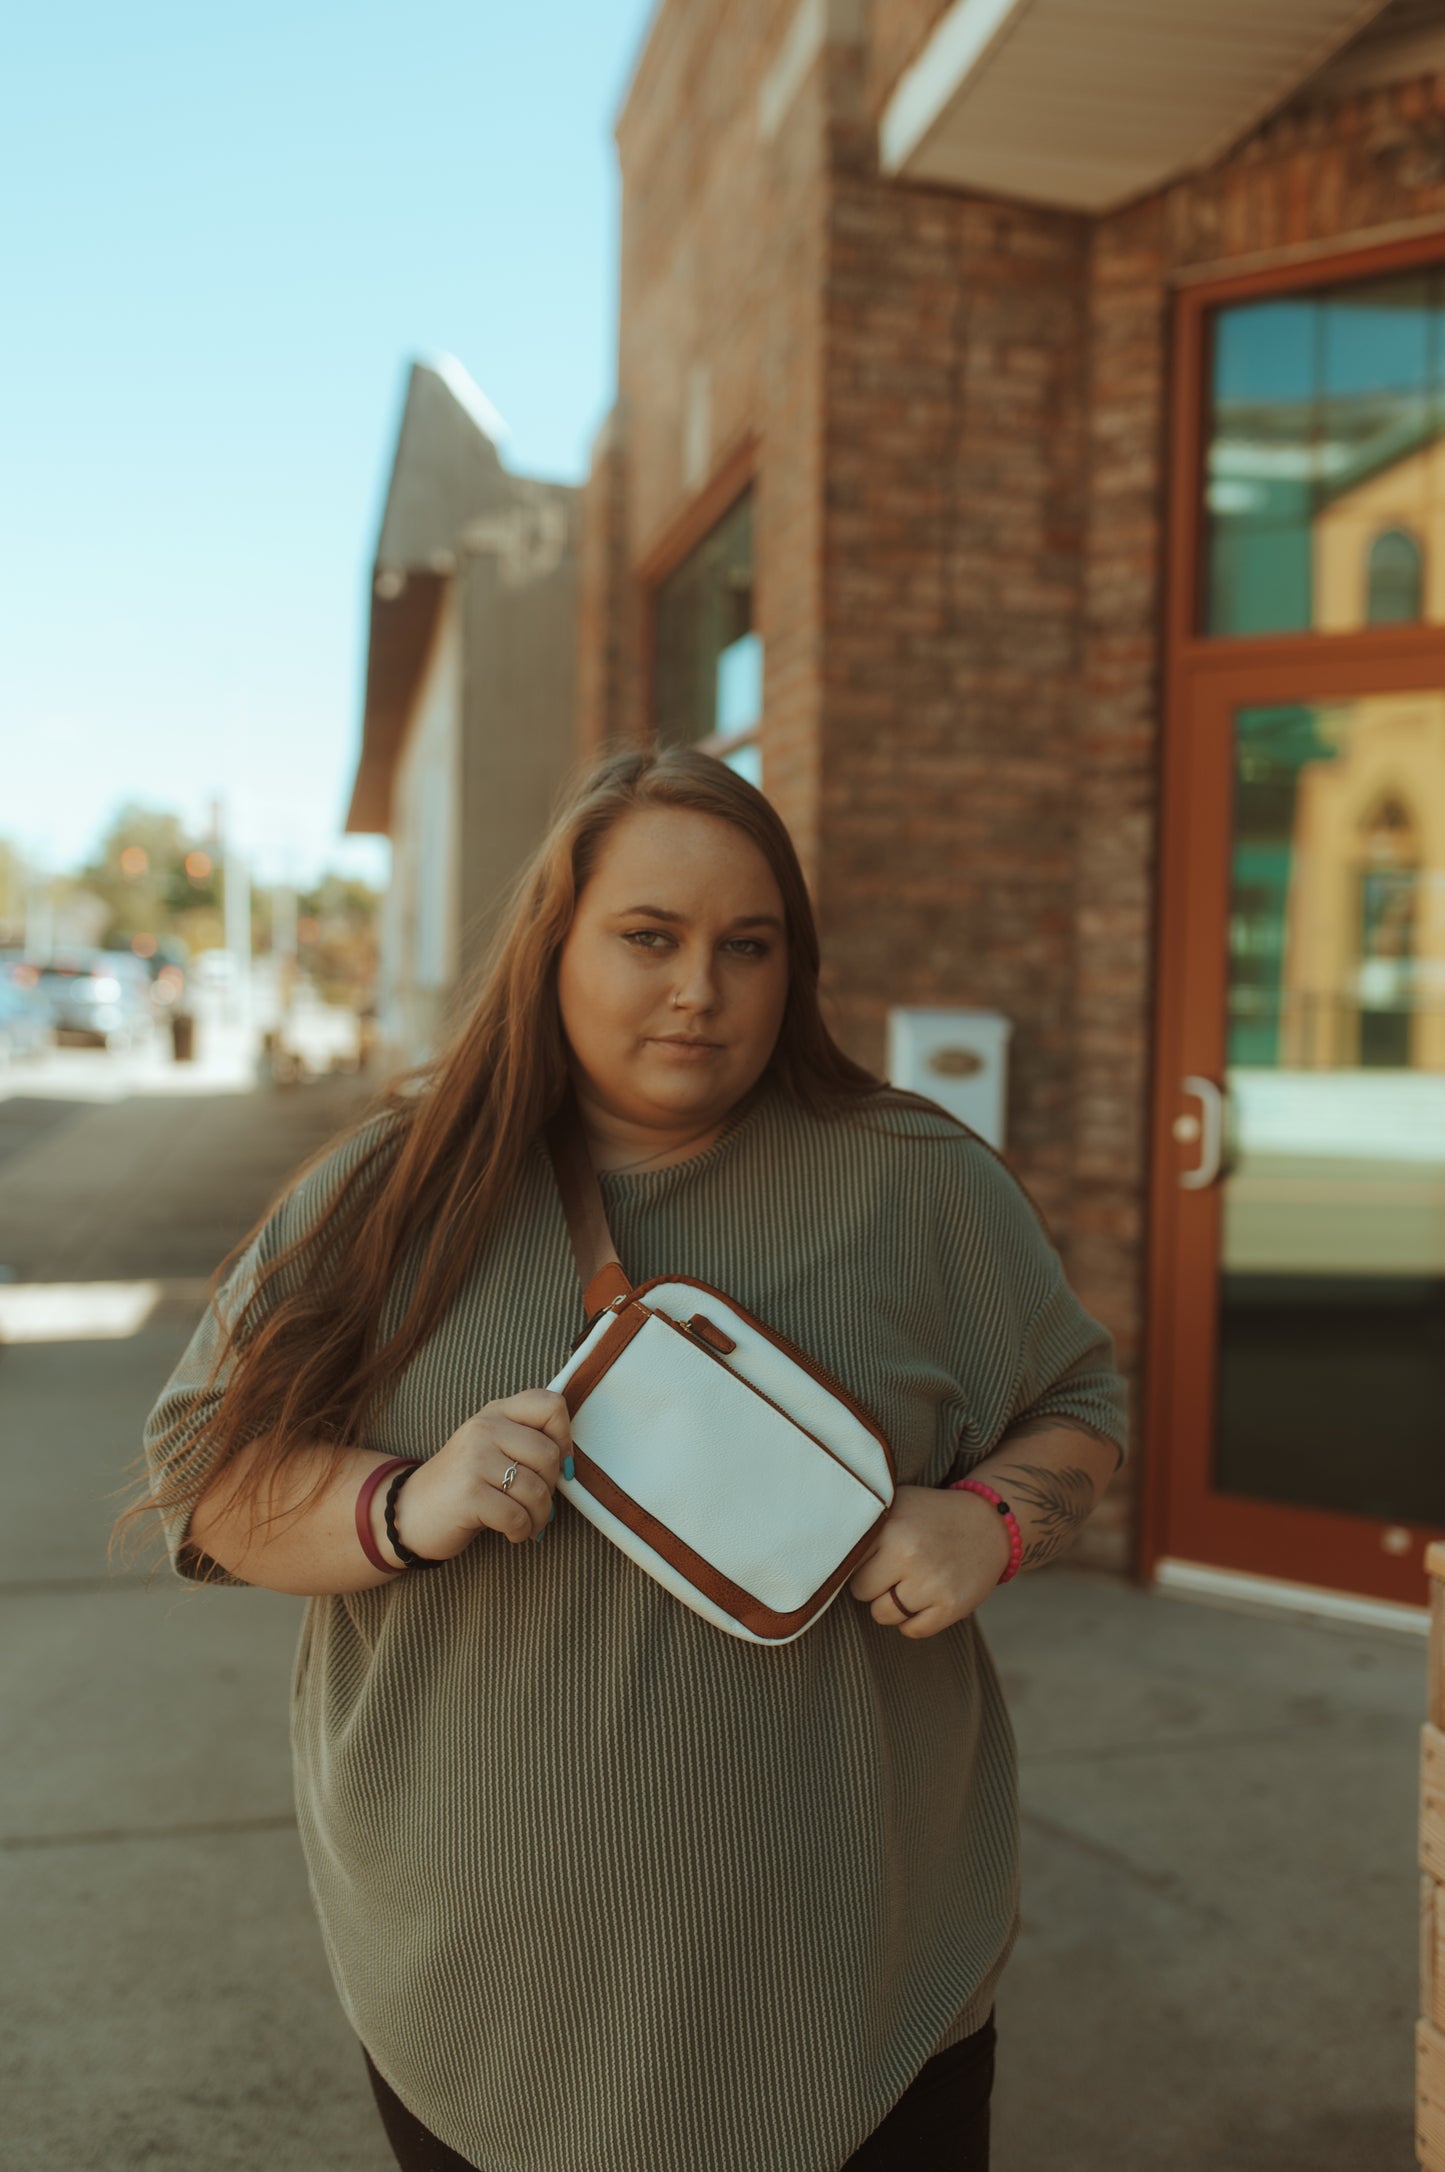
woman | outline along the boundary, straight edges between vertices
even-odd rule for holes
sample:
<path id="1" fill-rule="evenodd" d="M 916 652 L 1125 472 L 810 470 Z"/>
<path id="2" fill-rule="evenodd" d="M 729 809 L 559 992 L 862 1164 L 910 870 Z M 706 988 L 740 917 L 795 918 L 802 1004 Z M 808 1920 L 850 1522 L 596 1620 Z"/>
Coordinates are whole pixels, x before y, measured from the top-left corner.
<path id="1" fill-rule="evenodd" d="M 332 1973 L 400 2165 L 548 2172 L 812 2172 L 986 2167 L 996 1985 L 1019 1929 L 1015 1741 L 975 1611 L 1008 1569 L 1010 1534 L 991 1499 L 947 1484 L 976 1471 L 1012 1505 L 1030 1568 L 1066 1545 L 1126 1450 L 1124 1396 L 1109 1337 L 1073 1296 L 1038 1212 L 992 1148 L 928 1102 L 887 1089 L 837 1048 L 818 1012 L 818 940 L 788 834 L 763 795 L 706 755 L 672 751 L 611 757 L 579 789 L 522 881 L 481 992 L 448 1046 L 358 1129 L 309 1165 L 245 1244 L 146 1429 L 153 1491 L 180 1574 L 308 1595 L 291 1692 L 300 1833 Z M 809 1632 L 775 1649 L 730 1637 L 680 1603 L 554 1494 L 571 1443 L 565 1403 L 546 1389 L 583 1325 L 570 1245 L 541 1128 L 572 1093 L 623 1262 L 634 1281 L 669 1269 L 708 1279 L 820 1360 L 881 1422 L 901 1481 L 872 1551 Z M 366 1491 L 368 1476 L 399 1455 L 419 1465 Z"/>

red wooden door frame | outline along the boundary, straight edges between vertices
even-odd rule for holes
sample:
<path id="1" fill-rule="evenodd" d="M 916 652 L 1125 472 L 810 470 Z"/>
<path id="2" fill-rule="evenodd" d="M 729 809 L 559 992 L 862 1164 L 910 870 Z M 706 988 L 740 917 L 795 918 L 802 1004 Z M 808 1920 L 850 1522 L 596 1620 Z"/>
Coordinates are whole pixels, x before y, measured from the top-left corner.
<path id="1" fill-rule="evenodd" d="M 1175 1118 L 1199 1110 L 1180 1082 L 1194 1072 L 1224 1084 L 1234 716 L 1236 708 L 1445 686 L 1445 626 L 1399 626 L 1348 633 L 1206 638 L 1198 632 L 1202 565 L 1202 463 L 1209 314 L 1216 306 L 1335 284 L 1445 259 L 1445 242 L 1439 234 L 1189 288 L 1176 298 L 1173 328 L 1173 395 L 1166 612 L 1166 694 L 1161 768 L 1154 991 L 1144 1418 L 1148 1451 L 1141 1477 L 1138 1567 L 1147 1583 L 1162 1556 L 1411 1604 L 1428 1602 L 1423 1547 L 1445 1531 L 1412 1527 L 1408 1553 L 1383 1551 L 1384 1521 L 1210 1493 L 1217 1370 L 1221 1187 L 1186 1191 L 1178 1180 L 1198 1162 L 1199 1144 L 1173 1137 Z"/>
<path id="2" fill-rule="evenodd" d="M 1391 1521 L 1215 1493 L 1209 1490 L 1215 1432 L 1222 1183 L 1190 1191 L 1178 1179 L 1199 1162 L 1199 1144 L 1172 1136 L 1176 1116 L 1198 1112 L 1180 1081 L 1197 1073 L 1224 1087 L 1235 711 L 1242 706 L 1266 706 L 1428 688 L 1445 692 L 1445 635 L 1437 635 L 1427 651 L 1417 642 L 1411 655 L 1313 653 L 1309 658 L 1229 664 L 1195 675 L 1188 732 L 1180 749 L 1170 847 L 1162 856 L 1161 957 L 1175 964 L 1159 978 L 1151 1182 L 1151 1245 L 1155 1266 L 1151 1312 L 1149 1441 L 1169 1444 L 1153 1461 L 1155 1482 L 1147 1574 L 1160 1555 L 1409 1604 L 1426 1604 L 1425 1544 L 1445 1537 L 1445 1527 L 1413 1527 L 1408 1553 L 1386 1553 L 1382 1543 Z"/>

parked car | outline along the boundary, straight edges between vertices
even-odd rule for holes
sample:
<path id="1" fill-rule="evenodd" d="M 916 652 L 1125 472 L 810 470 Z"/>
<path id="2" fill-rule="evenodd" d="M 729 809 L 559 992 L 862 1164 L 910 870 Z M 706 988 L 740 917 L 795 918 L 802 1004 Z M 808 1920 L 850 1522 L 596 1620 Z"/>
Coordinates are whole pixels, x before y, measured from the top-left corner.
<path id="1" fill-rule="evenodd" d="M 0 964 L 0 1068 L 17 1058 L 37 1058 L 50 1044 L 52 1033 L 51 1015 L 47 1003 L 39 993 L 34 972 L 8 964 Z"/>
<path id="2" fill-rule="evenodd" d="M 228 990 L 234 986 L 239 978 L 240 964 L 235 952 L 220 948 L 200 951 L 191 962 L 191 978 L 200 986 L 213 990 Z"/>
<path id="3" fill-rule="evenodd" d="M 52 959 L 41 968 L 38 986 L 50 1009 L 57 1041 L 76 1038 L 108 1048 L 132 1048 L 148 1043 L 155 1028 L 150 976 L 144 961 L 131 953 L 95 950 Z"/>

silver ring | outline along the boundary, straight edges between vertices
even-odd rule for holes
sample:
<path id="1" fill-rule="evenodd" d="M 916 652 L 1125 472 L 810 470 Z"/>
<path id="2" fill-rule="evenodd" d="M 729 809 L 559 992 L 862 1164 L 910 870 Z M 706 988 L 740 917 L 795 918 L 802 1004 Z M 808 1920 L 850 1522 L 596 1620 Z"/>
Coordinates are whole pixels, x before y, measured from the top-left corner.
<path id="1" fill-rule="evenodd" d="M 509 1464 L 501 1483 L 501 1489 L 504 1493 L 508 1491 L 517 1474 L 518 1466 L 515 1462 Z"/>

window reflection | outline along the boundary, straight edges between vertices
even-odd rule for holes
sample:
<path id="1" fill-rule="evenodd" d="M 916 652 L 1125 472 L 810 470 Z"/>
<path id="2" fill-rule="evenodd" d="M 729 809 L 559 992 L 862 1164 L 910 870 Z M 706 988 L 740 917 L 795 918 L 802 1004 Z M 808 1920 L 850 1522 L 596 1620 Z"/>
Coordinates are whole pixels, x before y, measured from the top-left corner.
<path id="1" fill-rule="evenodd" d="M 1216 1482 L 1226 1492 L 1411 1522 L 1445 1522 L 1445 1474 L 1440 1413 L 1445 1406 L 1445 827 L 1445 693 L 1424 691 L 1245 709 L 1236 714 L 1226 1073 L 1228 1147 L 1224 1180 Z"/>
<path id="2" fill-rule="evenodd" d="M 657 739 L 661 745 L 687 745 L 756 728 L 761 684 L 761 644 L 753 629 L 753 532 L 751 492 L 737 502 L 691 554 L 657 589 L 654 658 L 654 716 Z"/>
<path id="3" fill-rule="evenodd" d="M 1371 625 L 1415 621 L 1423 616 L 1424 559 L 1421 545 L 1414 533 L 1395 527 L 1377 536 L 1370 547 L 1367 565 L 1367 595 L 1366 618 Z"/>
<path id="4" fill-rule="evenodd" d="M 1215 312 L 1206 459 L 1207 552 L 1204 609 L 1206 631 L 1218 634 L 1353 630 L 1364 625 L 1445 618 L 1445 346 L 1441 337 L 1445 266 Z"/>

